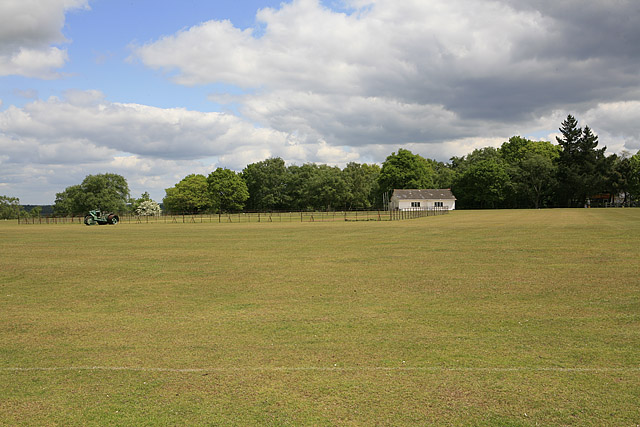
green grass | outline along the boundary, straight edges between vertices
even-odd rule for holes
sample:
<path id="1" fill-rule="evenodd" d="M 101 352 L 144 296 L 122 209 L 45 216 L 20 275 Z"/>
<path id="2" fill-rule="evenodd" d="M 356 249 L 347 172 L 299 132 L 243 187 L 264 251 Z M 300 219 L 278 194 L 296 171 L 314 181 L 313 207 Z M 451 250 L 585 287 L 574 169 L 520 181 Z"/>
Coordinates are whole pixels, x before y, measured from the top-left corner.
<path id="1" fill-rule="evenodd" d="M 249 425 L 387 425 L 418 424 L 502 426 L 533 425 L 640 425 L 640 209 L 522 211 L 457 211 L 448 215 L 396 222 L 123 224 L 102 227 L 0 223 L 0 425 Z"/>

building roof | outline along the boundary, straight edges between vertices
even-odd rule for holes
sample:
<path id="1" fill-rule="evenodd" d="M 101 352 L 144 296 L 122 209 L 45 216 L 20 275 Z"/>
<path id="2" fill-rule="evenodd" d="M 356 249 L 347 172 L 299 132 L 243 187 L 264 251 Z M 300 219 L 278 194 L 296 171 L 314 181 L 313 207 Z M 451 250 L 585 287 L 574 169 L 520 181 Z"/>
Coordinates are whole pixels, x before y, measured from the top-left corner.
<path id="1" fill-rule="evenodd" d="M 450 199 L 457 200 L 453 194 L 450 189 L 394 189 L 393 195 L 399 199 L 413 199 L 411 200 L 420 199 Z"/>

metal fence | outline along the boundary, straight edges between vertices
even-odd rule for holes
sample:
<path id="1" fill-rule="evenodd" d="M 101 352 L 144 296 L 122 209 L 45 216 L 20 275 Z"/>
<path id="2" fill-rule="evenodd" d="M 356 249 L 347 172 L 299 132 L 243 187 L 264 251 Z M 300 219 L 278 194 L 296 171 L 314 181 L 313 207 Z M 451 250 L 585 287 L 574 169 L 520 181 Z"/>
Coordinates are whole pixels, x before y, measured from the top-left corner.
<path id="1" fill-rule="evenodd" d="M 119 215 L 120 223 L 138 224 L 157 223 L 242 223 L 307 222 L 358 221 L 392 221 L 405 220 L 445 214 L 449 212 L 446 208 L 422 209 L 417 209 L 382 211 L 341 211 L 319 212 L 256 212 L 205 214 L 164 214 L 157 216 L 138 216 L 131 214 L 125 214 Z M 18 219 L 18 224 L 83 224 L 84 216 L 52 216 L 44 216 Z"/>

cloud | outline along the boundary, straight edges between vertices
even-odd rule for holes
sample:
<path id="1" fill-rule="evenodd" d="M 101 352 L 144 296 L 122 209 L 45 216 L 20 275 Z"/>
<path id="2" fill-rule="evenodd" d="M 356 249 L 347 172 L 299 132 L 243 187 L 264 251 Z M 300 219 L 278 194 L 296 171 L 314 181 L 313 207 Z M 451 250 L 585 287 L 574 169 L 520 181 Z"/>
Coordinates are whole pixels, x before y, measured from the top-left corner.
<path id="1" fill-rule="evenodd" d="M 15 75 L 47 79 L 55 78 L 60 75 L 54 70 L 62 67 L 68 59 L 67 49 L 61 49 L 53 45 L 68 42 L 61 31 L 64 25 L 66 11 L 79 8 L 88 8 L 88 0 L 3 0 L 0 4 L 0 76 Z"/>
<path id="2" fill-rule="evenodd" d="M 52 97 L 45 101 L 34 101 L 21 108 L 11 106 L 5 111 L 0 113 L 0 128 L 3 134 L 19 141 L 37 140 L 40 147 L 47 147 L 74 142 L 88 143 L 113 150 L 153 158 L 165 158 L 190 160 L 219 155 L 240 149 L 247 145 L 278 143 L 286 141 L 286 136 L 273 130 L 257 128 L 233 115 L 221 113 L 205 113 L 178 108 L 166 109 L 137 104 L 112 103 L 105 100 L 103 94 L 97 91 L 68 91 L 63 99 Z M 50 162 L 54 160 L 43 153 L 34 152 L 30 155 L 25 153 L 32 161 Z M 77 152 L 77 156 L 86 156 L 89 160 L 92 156 L 90 146 L 85 154 Z M 68 159 L 75 162 L 78 158 Z"/>
<path id="3" fill-rule="evenodd" d="M 12 106 L 0 112 L 0 164 L 3 170 L 0 181 L 11 184 L 25 198 L 39 191 L 47 193 L 50 199 L 65 187 L 79 182 L 88 174 L 110 171 L 123 174 L 134 188 L 150 191 L 156 198 L 164 196 L 163 190 L 173 185 L 188 173 L 210 173 L 217 165 L 241 170 L 249 163 L 278 155 L 290 163 L 313 161 L 344 164 L 346 159 L 357 159 L 358 155 L 317 141 L 267 128 L 258 127 L 234 115 L 213 112 L 207 113 L 178 108 L 166 109 L 137 104 L 110 103 L 100 91 L 66 91 L 64 97 L 33 101 L 20 108 Z M 51 179 L 59 174 L 64 177 L 62 188 L 54 188 L 57 183 Z"/>
<path id="4" fill-rule="evenodd" d="M 235 28 L 230 21 L 208 21 L 135 48 L 133 54 L 149 67 L 164 70 L 177 84 L 190 85 L 224 83 L 252 90 L 246 95 L 234 98 L 244 115 L 268 128 L 322 140 L 332 146 L 411 143 L 435 145 L 479 136 L 483 138 L 508 137 L 514 129 L 533 130 L 557 112 L 583 114 L 598 104 L 634 101 L 639 98 L 640 32 L 636 24 L 640 16 L 640 3 L 631 0 L 580 2 L 505 0 L 482 2 L 464 0 L 404 1 L 387 0 L 345 1 L 348 12 L 331 10 L 316 0 L 295 0 L 280 7 L 260 10 L 256 16 L 260 30 Z"/>
<path id="5" fill-rule="evenodd" d="M 51 195 L 91 174 L 117 170 L 128 178 L 133 189 L 149 190 L 156 198 L 188 173 L 207 173 L 218 165 L 240 170 L 247 164 L 277 155 L 291 163 L 318 162 L 342 165 L 349 161 L 382 162 L 386 156 L 402 147 L 438 160 L 462 155 L 485 145 L 497 146 L 513 135 L 548 135 L 556 130 L 569 112 L 592 127 L 610 151 L 639 150 L 640 135 L 637 123 L 640 99 L 640 3 L 634 0 L 555 1 L 551 0 L 429 0 L 342 0 L 342 9 L 330 9 L 317 0 L 296 0 L 256 12 L 256 28 L 238 28 L 229 21 L 207 21 L 134 47 L 131 54 L 146 66 L 165 72 L 167 77 L 181 86 L 215 85 L 217 89 L 233 86 L 232 94 L 209 94 L 212 101 L 232 104 L 234 113 L 206 112 L 109 101 L 100 91 L 69 91 L 59 98 L 36 100 L 21 107 L 10 106 L 0 113 L 0 179 L 22 194 L 37 194 L 23 183 L 28 175 Z M 0 73 L 52 78 L 69 57 L 58 44 L 67 42 L 62 33 L 65 10 L 87 7 L 87 0 L 38 2 L 13 0 L 0 3 Z"/>
<path id="6" fill-rule="evenodd" d="M 640 150 L 640 123 L 637 118 L 640 117 L 640 101 L 628 101 L 624 102 L 602 103 L 593 108 L 586 111 L 580 122 L 581 126 L 588 125 L 596 130 L 599 136 L 600 145 L 606 145 L 610 152 L 618 153 L 623 150 L 627 150 L 634 154 Z"/>

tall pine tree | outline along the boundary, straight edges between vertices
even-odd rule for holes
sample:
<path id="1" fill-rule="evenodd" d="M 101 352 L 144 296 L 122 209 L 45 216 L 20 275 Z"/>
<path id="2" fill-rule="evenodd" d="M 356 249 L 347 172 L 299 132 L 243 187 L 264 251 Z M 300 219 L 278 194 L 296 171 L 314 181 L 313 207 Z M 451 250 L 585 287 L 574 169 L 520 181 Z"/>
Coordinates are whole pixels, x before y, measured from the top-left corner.
<path id="1" fill-rule="evenodd" d="M 562 148 L 558 161 L 558 202 L 560 206 L 574 207 L 583 206 L 589 198 L 596 195 L 604 190 L 606 170 L 606 158 L 604 154 L 606 147 L 597 150 L 598 138 L 587 125 L 583 130 L 578 126 L 578 122 L 571 114 L 561 124 L 560 131 L 563 137 L 556 137 L 558 143 Z"/>

